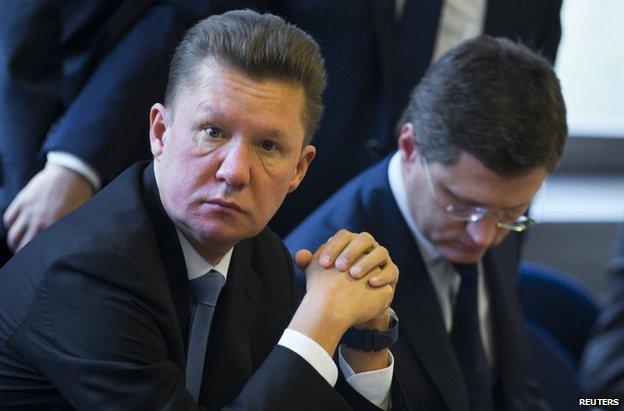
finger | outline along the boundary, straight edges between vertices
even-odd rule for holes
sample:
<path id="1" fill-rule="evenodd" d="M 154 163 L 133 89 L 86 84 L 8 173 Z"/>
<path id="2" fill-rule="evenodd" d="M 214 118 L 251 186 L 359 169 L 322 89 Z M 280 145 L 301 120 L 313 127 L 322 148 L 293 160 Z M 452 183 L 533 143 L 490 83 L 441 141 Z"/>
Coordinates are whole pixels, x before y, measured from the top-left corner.
<path id="1" fill-rule="evenodd" d="M 372 271 L 370 276 L 365 276 L 363 281 L 366 281 L 368 286 L 373 294 L 371 294 L 371 298 L 375 298 L 378 299 L 379 306 L 379 310 L 389 307 L 393 299 L 394 295 L 394 287 L 390 284 L 381 285 L 377 286 L 372 286 L 370 283 L 373 278 L 381 274 L 375 270 L 381 270 L 377 268 Z"/>
<path id="2" fill-rule="evenodd" d="M 22 218 L 17 218 L 11 226 L 7 233 L 7 244 L 10 250 L 15 253 L 20 242 L 22 237 L 26 231 L 28 227 L 26 219 Z"/>
<path id="3" fill-rule="evenodd" d="M 370 286 L 375 287 L 379 287 L 383 286 L 388 285 L 394 289 L 398 281 L 399 276 L 399 272 L 398 267 L 393 263 L 391 263 L 386 265 L 383 269 L 369 277 L 368 278 L 368 282 Z"/>
<path id="4" fill-rule="evenodd" d="M 352 240 L 355 236 L 355 234 L 343 229 L 341 229 L 328 240 L 324 245 L 319 257 L 319 262 L 324 268 L 328 268 L 335 264 L 337 258 Z M 347 267 L 342 271 L 346 271 Z"/>
<path id="5" fill-rule="evenodd" d="M 349 270 L 361 257 L 375 249 L 378 245 L 374 238 L 368 233 L 364 232 L 359 234 L 358 234 L 349 242 L 336 259 L 335 264 L 336 268 L 342 271 Z M 367 270 L 359 274 L 363 274 Z"/>
<path id="6" fill-rule="evenodd" d="M 375 267 L 379 267 L 383 268 L 390 260 L 389 254 L 386 248 L 382 246 L 377 246 L 369 252 L 361 256 L 349 269 L 349 274 L 354 278 L 360 278 Z"/>
<path id="7" fill-rule="evenodd" d="M 3 216 L 3 222 L 4 226 L 8 231 L 14 223 L 17 218 L 18 218 L 19 214 L 20 207 L 18 198 L 15 198 L 10 204 L 6 210 Z"/>
<path id="8" fill-rule="evenodd" d="M 300 269 L 305 271 L 305 270 L 312 260 L 313 256 L 311 252 L 309 250 L 305 249 L 300 249 L 302 250 L 297 251 L 294 261 L 295 263 Z"/>
<path id="9" fill-rule="evenodd" d="M 382 271 L 382 269 L 378 267 L 374 267 L 374 268 L 359 278 L 361 278 L 368 283 L 369 283 L 371 278 L 381 273 Z M 354 277 L 350 275 L 351 277 L 355 279 Z"/>

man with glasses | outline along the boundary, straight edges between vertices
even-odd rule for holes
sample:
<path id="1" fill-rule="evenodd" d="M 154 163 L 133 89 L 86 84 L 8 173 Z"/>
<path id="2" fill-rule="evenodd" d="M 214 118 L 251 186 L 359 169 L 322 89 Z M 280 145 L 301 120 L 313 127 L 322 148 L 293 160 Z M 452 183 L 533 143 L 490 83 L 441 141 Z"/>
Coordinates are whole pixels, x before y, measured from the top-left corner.
<path id="1" fill-rule="evenodd" d="M 340 226 L 355 231 L 366 230 L 388 248 L 402 275 L 392 305 L 401 320 L 399 338 L 392 348 L 396 361 L 395 372 L 408 397 L 409 405 L 418 409 L 478 410 L 539 409 L 542 405 L 528 371 L 529 360 L 521 311 L 515 288 L 522 233 L 534 223 L 526 214 L 532 199 L 561 156 L 567 132 L 564 104 L 556 76 L 548 62 L 525 47 L 507 40 L 483 36 L 466 42 L 451 50 L 432 66 L 414 91 L 397 127 L 398 151 L 348 183 L 289 235 L 286 242 L 292 252 L 305 248 L 313 248 L 324 241 Z"/>

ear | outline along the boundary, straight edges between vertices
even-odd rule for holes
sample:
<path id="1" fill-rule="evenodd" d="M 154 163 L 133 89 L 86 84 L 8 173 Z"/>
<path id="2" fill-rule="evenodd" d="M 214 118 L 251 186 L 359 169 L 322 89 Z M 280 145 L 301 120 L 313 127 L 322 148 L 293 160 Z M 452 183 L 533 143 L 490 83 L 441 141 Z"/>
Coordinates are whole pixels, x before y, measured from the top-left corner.
<path id="1" fill-rule="evenodd" d="M 150 108 L 149 118 L 150 126 L 149 131 L 150 147 L 153 157 L 157 160 L 163 151 L 165 142 L 165 137 L 168 126 L 167 111 L 164 105 L 157 103 Z"/>
<path id="2" fill-rule="evenodd" d="M 303 179 L 307 171 L 310 164 L 314 158 L 316 153 L 315 147 L 311 145 L 306 145 L 303 149 L 296 167 L 296 172 L 291 181 L 289 185 L 288 193 L 289 193 L 295 190 Z"/>
<path id="3" fill-rule="evenodd" d="M 408 122 L 403 124 L 401 128 L 398 140 L 398 147 L 402 154 L 402 159 L 405 161 L 412 161 L 415 159 L 419 158 L 419 154 L 418 141 L 416 136 L 414 132 L 413 123 Z"/>

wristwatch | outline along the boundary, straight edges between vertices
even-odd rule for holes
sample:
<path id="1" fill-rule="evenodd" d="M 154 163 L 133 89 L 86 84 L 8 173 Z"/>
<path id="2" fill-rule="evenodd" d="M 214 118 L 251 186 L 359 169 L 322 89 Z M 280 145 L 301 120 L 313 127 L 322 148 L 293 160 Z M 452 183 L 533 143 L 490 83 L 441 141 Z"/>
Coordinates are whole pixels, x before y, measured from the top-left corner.
<path id="1" fill-rule="evenodd" d="M 350 348 L 367 351 L 379 351 L 388 347 L 398 340 L 399 319 L 393 309 L 389 307 L 390 319 L 389 329 L 385 331 L 365 330 L 359 330 L 353 327 L 351 327 L 346 331 L 341 340 L 341 343 Z"/>

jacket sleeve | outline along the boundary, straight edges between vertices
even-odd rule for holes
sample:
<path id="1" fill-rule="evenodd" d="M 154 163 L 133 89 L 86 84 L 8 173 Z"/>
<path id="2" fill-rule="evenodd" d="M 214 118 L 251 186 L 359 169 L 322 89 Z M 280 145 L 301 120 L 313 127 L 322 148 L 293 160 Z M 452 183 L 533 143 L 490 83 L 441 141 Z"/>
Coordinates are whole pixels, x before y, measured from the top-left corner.
<path id="1" fill-rule="evenodd" d="M 52 266 L 39 287 L 30 312 L 16 337 L 20 350 L 31 363 L 59 392 L 75 409 L 176 409 L 193 410 L 198 408 L 191 395 L 184 387 L 183 371 L 171 359 L 172 355 L 162 320 L 166 315 L 157 311 L 167 309 L 164 305 L 156 306 L 150 297 L 155 291 L 130 289 L 104 280 L 100 272 L 113 271 L 128 276 L 149 277 L 142 267 L 119 253 L 111 251 L 94 254 L 78 253 L 59 260 Z M 98 267 L 90 271 L 84 267 Z"/>
<path id="2" fill-rule="evenodd" d="M 190 25 L 192 16 L 171 5 L 157 3 L 148 7 L 146 11 L 118 41 L 102 57 L 49 133 L 43 145 L 43 152 L 62 151 L 77 156 L 95 169 L 105 185 L 133 162 L 148 158 L 148 113 L 151 105 L 163 100 L 167 81 L 168 65 L 177 42 L 183 37 L 185 29 Z"/>

